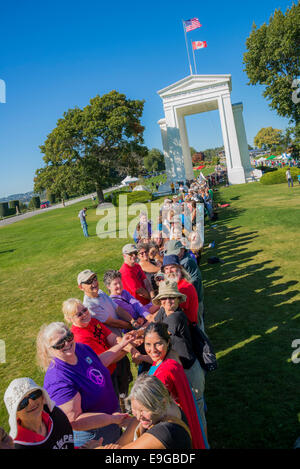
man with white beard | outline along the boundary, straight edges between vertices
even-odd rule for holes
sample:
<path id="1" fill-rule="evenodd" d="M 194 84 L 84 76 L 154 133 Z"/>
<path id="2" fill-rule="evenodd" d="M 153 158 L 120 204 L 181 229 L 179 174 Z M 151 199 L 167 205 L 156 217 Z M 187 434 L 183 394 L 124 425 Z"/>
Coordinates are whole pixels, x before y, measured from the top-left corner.
<path id="1" fill-rule="evenodd" d="M 178 306 L 183 310 L 186 315 L 189 323 L 198 323 L 198 313 L 199 305 L 197 292 L 194 286 L 190 282 L 190 276 L 180 264 L 179 259 L 177 255 L 166 255 L 163 261 L 163 265 L 161 268 L 164 274 L 165 278 L 176 281 L 178 288 L 179 292 L 186 296 L 186 301 Z"/>

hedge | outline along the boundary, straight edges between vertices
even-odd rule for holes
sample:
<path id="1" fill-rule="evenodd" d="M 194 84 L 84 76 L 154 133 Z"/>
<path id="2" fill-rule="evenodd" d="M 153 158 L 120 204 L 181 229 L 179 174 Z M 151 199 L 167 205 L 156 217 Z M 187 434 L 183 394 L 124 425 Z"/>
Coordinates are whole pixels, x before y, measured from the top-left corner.
<path id="1" fill-rule="evenodd" d="M 130 205 L 134 203 L 145 203 L 152 200 L 152 195 L 150 192 L 146 191 L 132 191 L 134 192 L 125 193 L 127 196 L 127 204 Z M 112 202 L 115 206 L 119 206 L 119 197 L 120 195 L 124 195 L 124 192 L 119 192 L 115 193 L 114 191 L 112 198 Z"/>
<path id="2" fill-rule="evenodd" d="M 50 192 L 47 192 L 47 200 L 48 200 L 50 204 L 55 204 L 56 200 L 56 195 Z"/>
<path id="3" fill-rule="evenodd" d="M 20 205 L 19 200 L 13 200 L 9 202 L 9 208 L 14 209 L 16 213 L 16 207 L 20 208 Z"/>
<path id="4" fill-rule="evenodd" d="M 272 167 L 260 165 L 261 166 L 257 166 L 256 169 L 260 170 L 264 173 L 272 172 L 277 171 L 278 168 L 276 167 Z"/>
<path id="5" fill-rule="evenodd" d="M 265 185 L 269 185 L 287 183 L 286 175 L 287 167 L 286 165 L 286 167 L 278 169 L 278 170 L 273 172 L 269 172 L 265 174 L 261 177 L 260 182 L 261 183 Z M 291 167 L 290 170 L 293 181 L 297 181 L 298 178 L 297 178 L 300 173 L 300 168 Z"/>
<path id="6" fill-rule="evenodd" d="M 0 204 L 0 216 L 5 217 L 9 215 L 9 211 L 8 202 L 3 202 L 1 203 Z"/>
<path id="7" fill-rule="evenodd" d="M 41 205 L 40 198 L 39 196 L 33 196 L 30 201 L 29 204 L 29 208 L 40 208 L 40 203 Z"/>

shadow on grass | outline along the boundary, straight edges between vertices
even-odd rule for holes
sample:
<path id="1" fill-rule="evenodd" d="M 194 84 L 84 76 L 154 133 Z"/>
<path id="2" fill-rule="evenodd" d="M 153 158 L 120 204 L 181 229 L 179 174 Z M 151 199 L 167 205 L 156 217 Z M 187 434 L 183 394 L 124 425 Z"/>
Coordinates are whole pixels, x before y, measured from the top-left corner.
<path id="1" fill-rule="evenodd" d="M 207 376 L 205 393 L 208 407 L 207 419 L 209 440 L 212 448 L 292 448 L 294 443 L 300 432 L 297 415 L 299 408 L 296 390 L 300 385 L 300 366 L 291 362 L 292 348 L 292 341 L 300 337 L 295 321 L 300 308 L 300 301 L 294 298 L 300 293 L 294 287 L 298 284 L 298 280 L 282 281 L 280 265 L 276 266 L 273 259 L 255 263 L 256 257 L 263 251 L 250 247 L 260 235 L 258 231 L 240 233 L 241 227 L 228 228 L 225 222 L 234 218 L 241 211 L 228 210 L 217 223 L 222 229 L 207 228 L 206 233 L 206 243 L 216 241 L 216 249 L 207 249 L 202 258 L 200 267 L 204 281 L 205 324 L 207 332 L 214 346 L 219 362 L 218 370 Z M 224 264 L 207 265 L 207 258 L 214 254 L 224 260 Z"/>
<path id="2" fill-rule="evenodd" d="M 8 250 L 0 251 L 0 254 L 10 253 L 15 251 L 15 249 L 12 249 Z"/>

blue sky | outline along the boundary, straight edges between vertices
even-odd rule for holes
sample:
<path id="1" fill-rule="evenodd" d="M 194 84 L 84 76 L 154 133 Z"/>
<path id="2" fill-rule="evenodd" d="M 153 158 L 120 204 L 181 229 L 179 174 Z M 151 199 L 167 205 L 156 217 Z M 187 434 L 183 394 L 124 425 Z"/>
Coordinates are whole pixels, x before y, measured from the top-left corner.
<path id="1" fill-rule="evenodd" d="M 245 126 L 249 144 L 253 145 L 253 139 L 260 128 L 270 126 L 281 129 L 287 128 L 288 120 L 279 117 L 272 111 L 263 97 L 261 87 L 246 86 L 248 81 L 242 61 L 246 49 L 245 42 L 251 30 L 253 21 L 259 26 L 267 21 L 277 7 L 285 12 L 292 2 L 277 0 L 227 1 L 203 2 L 174 0 L 143 2 L 134 1 L 126 2 L 117 0 L 113 2 L 66 0 L 39 1 L 35 0 L 12 0 L 1 4 L 0 53 L 0 79 L 5 81 L 7 90 L 6 103 L 0 105 L 0 197 L 32 190 L 35 170 L 44 165 L 39 148 L 65 111 L 76 106 L 83 107 L 97 94 L 103 95 L 113 89 L 126 94 L 130 99 L 146 99 L 142 121 L 145 128 L 145 144 L 150 148 L 162 148 L 160 130 L 157 121 L 163 117 L 162 103 L 157 91 L 189 75 L 189 69 L 182 23 L 182 19 L 199 18 L 202 27 L 187 34 L 189 43 L 193 40 L 206 40 L 208 45 L 206 49 L 195 51 L 198 74 L 232 74 L 232 103 L 243 101 Z M 214 112 L 186 118 L 190 145 L 199 150 L 223 145 L 218 113 Z"/>

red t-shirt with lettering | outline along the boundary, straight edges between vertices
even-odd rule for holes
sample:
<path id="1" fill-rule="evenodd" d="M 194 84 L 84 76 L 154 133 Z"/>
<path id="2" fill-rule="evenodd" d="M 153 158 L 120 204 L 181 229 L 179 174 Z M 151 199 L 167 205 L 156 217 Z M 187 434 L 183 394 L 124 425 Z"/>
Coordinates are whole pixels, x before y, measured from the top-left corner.
<path id="1" fill-rule="evenodd" d="M 139 264 L 135 263 L 132 267 L 125 263 L 124 263 L 119 270 L 122 276 L 122 281 L 124 289 L 127 291 L 144 305 L 148 304 L 151 300 L 144 298 L 135 292 L 140 288 L 145 288 L 144 281 L 147 278 L 145 274 Z"/>
<path id="2" fill-rule="evenodd" d="M 189 322 L 193 322 L 197 323 L 198 319 L 198 305 L 199 305 L 197 292 L 194 286 L 183 278 L 179 281 L 177 285 L 179 291 L 187 297 L 185 302 L 180 304 L 179 306 L 184 312 L 188 318 Z"/>
<path id="3" fill-rule="evenodd" d="M 98 355 L 110 349 L 110 346 L 106 338 L 112 333 L 105 325 L 95 318 L 91 318 L 91 319 L 87 327 L 78 327 L 72 324 L 71 331 L 73 332 L 75 341 L 87 345 Z M 111 375 L 116 367 L 117 364 L 113 363 L 107 367 Z"/>

